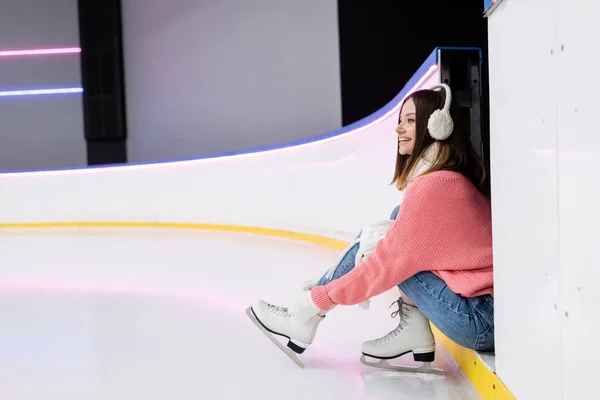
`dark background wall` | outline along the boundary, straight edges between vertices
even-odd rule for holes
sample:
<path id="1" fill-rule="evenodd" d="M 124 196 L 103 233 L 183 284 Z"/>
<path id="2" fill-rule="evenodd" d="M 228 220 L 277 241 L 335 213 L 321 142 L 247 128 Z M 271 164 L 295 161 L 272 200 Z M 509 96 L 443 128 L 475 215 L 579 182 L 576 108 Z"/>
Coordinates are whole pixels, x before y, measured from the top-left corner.
<path id="1" fill-rule="evenodd" d="M 342 123 L 346 125 L 369 115 L 384 105 L 395 96 L 434 48 L 438 46 L 472 46 L 482 48 L 485 61 L 487 57 L 487 20 L 483 18 L 483 0 L 463 0 L 459 1 L 439 0 L 401 0 L 393 1 L 374 0 L 370 1 L 338 1 L 339 17 L 341 72 L 342 92 Z"/>

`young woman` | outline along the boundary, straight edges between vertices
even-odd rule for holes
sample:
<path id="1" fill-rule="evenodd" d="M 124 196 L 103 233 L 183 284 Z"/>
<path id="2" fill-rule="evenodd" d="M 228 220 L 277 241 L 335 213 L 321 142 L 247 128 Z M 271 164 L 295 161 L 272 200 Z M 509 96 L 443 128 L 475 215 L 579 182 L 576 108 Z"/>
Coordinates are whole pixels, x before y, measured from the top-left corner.
<path id="1" fill-rule="evenodd" d="M 432 89 L 414 92 L 405 101 L 401 109 L 397 128 L 398 150 L 393 182 L 399 190 L 405 191 L 402 204 L 395 209 L 388 225 L 375 225 L 375 241 L 372 227 L 363 230 L 355 242 L 346 249 L 338 264 L 319 279 L 307 285 L 291 308 L 276 306 L 260 300 L 251 307 L 251 315 L 269 332 L 289 338 L 288 347 L 297 353 L 302 353 L 313 341 L 318 326 L 328 312 L 337 305 L 353 305 L 361 303 L 396 286 L 400 289 L 399 310 L 391 315 L 400 315 L 398 328 L 381 338 L 365 342 L 362 349 L 363 355 L 381 359 L 391 359 L 412 351 L 415 361 L 432 362 L 435 354 L 435 342 L 429 321 L 454 342 L 471 349 L 489 351 L 494 350 L 494 322 L 491 208 L 485 185 L 485 170 L 472 147 L 468 131 L 460 129 L 451 98 L 450 88 L 443 84 Z"/>

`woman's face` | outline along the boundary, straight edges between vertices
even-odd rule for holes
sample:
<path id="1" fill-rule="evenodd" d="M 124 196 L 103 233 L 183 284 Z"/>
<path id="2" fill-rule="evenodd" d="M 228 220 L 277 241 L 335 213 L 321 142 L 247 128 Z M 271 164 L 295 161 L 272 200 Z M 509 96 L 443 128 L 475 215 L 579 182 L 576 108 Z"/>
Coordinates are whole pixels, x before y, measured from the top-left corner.
<path id="1" fill-rule="evenodd" d="M 399 123 L 395 130 L 397 132 L 398 140 L 398 152 L 402 155 L 410 155 L 413 150 L 416 137 L 416 111 L 414 102 L 412 98 L 409 98 L 404 104 L 400 112 Z"/>

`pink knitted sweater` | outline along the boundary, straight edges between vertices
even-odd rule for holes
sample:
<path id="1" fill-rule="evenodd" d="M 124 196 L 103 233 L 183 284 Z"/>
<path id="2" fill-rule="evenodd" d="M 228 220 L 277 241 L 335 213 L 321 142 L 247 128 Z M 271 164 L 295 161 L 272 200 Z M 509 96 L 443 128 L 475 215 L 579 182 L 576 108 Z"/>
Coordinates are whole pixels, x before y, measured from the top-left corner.
<path id="1" fill-rule="evenodd" d="M 311 291 L 311 298 L 321 310 L 328 310 L 336 304 L 347 305 L 358 304 L 390 289 L 421 271 L 431 271 L 446 282 L 452 291 L 466 297 L 471 297 L 487 294 L 493 295 L 493 277 L 491 211 L 490 200 L 479 192 L 469 180 L 459 173 L 448 171 L 440 171 L 417 177 L 407 188 L 396 220 L 385 236 L 377 245 L 375 252 L 346 275 L 323 286 L 314 287 Z"/>

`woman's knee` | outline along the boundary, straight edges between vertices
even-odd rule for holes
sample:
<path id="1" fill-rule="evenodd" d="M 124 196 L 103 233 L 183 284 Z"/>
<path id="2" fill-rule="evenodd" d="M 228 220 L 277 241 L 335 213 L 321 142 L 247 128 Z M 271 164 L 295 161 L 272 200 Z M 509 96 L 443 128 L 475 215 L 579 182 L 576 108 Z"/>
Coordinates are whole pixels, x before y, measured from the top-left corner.
<path id="1" fill-rule="evenodd" d="M 390 216 L 391 221 L 392 220 L 395 220 L 397 216 L 399 211 L 400 205 L 397 205 L 393 210 Z"/>

